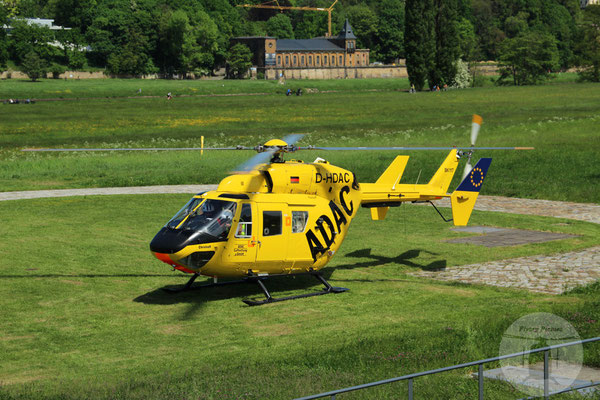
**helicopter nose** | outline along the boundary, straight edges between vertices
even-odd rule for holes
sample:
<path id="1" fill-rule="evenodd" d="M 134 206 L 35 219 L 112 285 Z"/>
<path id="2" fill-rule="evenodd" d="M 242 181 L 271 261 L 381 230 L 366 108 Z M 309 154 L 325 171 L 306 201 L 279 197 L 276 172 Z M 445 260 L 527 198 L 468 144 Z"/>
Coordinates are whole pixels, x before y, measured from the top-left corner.
<path id="1" fill-rule="evenodd" d="M 150 251 L 157 253 L 173 254 L 183 249 L 187 245 L 190 238 L 190 233 L 182 230 L 174 230 L 163 227 L 156 235 L 150 243 Z"/>

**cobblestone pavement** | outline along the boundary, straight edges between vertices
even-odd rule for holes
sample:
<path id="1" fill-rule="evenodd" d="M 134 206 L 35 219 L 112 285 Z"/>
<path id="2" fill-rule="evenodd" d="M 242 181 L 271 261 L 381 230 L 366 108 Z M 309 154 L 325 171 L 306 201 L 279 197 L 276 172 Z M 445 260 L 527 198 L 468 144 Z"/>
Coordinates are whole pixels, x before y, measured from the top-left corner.
<path id="1" fill-rule="evenodd" d="M 494 286 L 526 289 L 531 291 L 554 294 L 558 294 L 577 286 L 591 284 L 600 278 L 600 245 L 586 250 L 546 256 L 531 256 L 449 268 L 439 271 L 422 271 L 411 274 L 438 280 L 492 285 Z"/>
<path id="2" fill-rule="evenodd" d="M 577 286 L 591 284 L 600 278 L 600 246 L 577 251 L 549 256 L 531 256 L 449 268 L 439 271 L 421 271 L 411 274 L 445 281 L 455 281 L 525 289 L 536 292 L 558 294 Z M 474 209 L 484 211 L 495 211 L 519 214 L 538 215 L 586 221 L 600 224 L 600 205 L 568 202 L 511 198 L 496 196 L 479 196 Z M 450 202 L 445 199 L 436 205 L 450 207 Z"/>
<path id="3" fill-rule="evenodd" d="M 548 256 L 532 256 L 450 268 L 439 271 L 417 271 L 413 275 L 436 279 L 485 284 L 503 287 L 521 288 L 537 292 L 557 294 L 576 286 L 588 284 L 600 279 L 600 245 L 584 250 Z M 479 196 L 475 209 L 483 211 L 494 211 L 565 218 L 586 221 L 600 224 L 600 205 L 565 202 L 511 198 L 495 196 Z M 52 190 L 13 192 L 0 192 L 0 201 L 52 197 L 95 195 L 170 193 L 195 193 L 216 188 L 216 185 L 172 185 L 164 186 Z M 449 201 L 439 201 L 438 206 L 450 206 Z"/>

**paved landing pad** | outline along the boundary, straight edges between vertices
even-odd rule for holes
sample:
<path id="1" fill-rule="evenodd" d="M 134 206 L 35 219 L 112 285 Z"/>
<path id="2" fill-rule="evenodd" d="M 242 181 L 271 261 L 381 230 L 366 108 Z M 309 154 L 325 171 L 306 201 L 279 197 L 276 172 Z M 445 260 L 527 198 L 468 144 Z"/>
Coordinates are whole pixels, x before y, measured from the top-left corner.
<path id="1" fill-rule="evenodd" d="M 539 363 L 527 367 L 519 366 L 507 366 L 500 368 L 488 370 L 484 370 L 483 374 L 484 378 L 500 380 L 508 382 L 523 391 L 530 394 L 538 394 L 543 393 L 544 386 L 543 363 Z M 569 387 L 582 386 L 592 383 L 600 382 L 600 370 L 588 367 L 576 365 L 572 365 L 563 362 L 550 360 L 549 391 L 552 392 L 563 390 Z M 598 386 L 577 390 L 583 394 L 589 394 L 599 390 Z M 472 375 L 477 378 L 477 372 Z"/>
<path id="2" fill-rule="evenodd" d="M 477 233 L 481 235 L 447 240 L 451 243 L 467 243 L 489 247 L 512 246 L 533 243 L 538 243 L 562 239 L 572 238 L 577 236 L 568 234 L 525 230 L 504 228 L 484 227 L 466 227 L 452 228 L 451 230 L 458 232 Z"/>

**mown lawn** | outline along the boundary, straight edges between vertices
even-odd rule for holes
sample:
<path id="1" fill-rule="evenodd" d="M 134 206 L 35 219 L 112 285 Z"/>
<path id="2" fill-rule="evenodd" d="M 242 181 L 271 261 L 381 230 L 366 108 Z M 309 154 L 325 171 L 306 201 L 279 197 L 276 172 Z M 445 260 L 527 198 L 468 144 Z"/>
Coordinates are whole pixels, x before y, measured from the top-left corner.
<path id="1" fill-rule="evenodd" d="M 307 133 L 299 145 L 336 146 L 468 146 L 471 113 L 480 113 L 484 118 L 478 146 L 535 146 L 535 151 L 478 151 L 475 156 L 491 156 L 495 159 L 483 192 L 488 194 L 599 203 L 598 177 L 600 144 L 598 129 L 600 92 L 598 84 L 561 83 L 549 86 L 486 88 L 411 95 L 396 91 L 373 92 L 360 90 L 344 92 L 311 94 L 300 97 L 279 96 L 189 97 L 168 101 L 162 98 L 140 99 L 98 99 L 67 102 L 48 102 L 29 105 L 1 106 L 0 143 L 0 190 L 197 183 L 216 183 L 238 164 L 252 155 L 248 152 L 214 152 L 200 157 L 197 152 L 159 153 L 74 153 L 33 154 L 17 151 L 26 147 L 150 147 L 200 146 L 200 136 L 206 136 L 206 146 L 253 146 L 272 138 L 283 137 L 291 133 Z M 360 152 L 301 152 L 292 156 L 307 160 L 320 156 L 356 172 L 360 181 L 375 181 L 397 152 Z M 403 178 L 405 182 L 428 179 L 444 157 L 444 152 L 410 152 L 412 159 Z"/>
<path id="2" fill-rule="evenodd" d="M 136 196 L 102 196 L 1 202 L 0 210 L 3 220 L 0 230 L 0 339 L 0 399 L 166 399 L 285 399 L 496 355 L 504 332 L 518 317 L 535 312 L 553 312 L 572 322 L 582 338 L 596 336 L 600 328 L 599 285 L 560 297 L 484 286 L 443 283 L 410 276 L 408 272 L 444 265 L 449 266 L 500 258 L 567 251 L 598 243 L 600 231 L 597 225 L 566 220 L 475 212 L 472 223 L 581 234 L 579 238 L 492 250 L 464 244 L 451 244 L 444 241 L 457 236 L 431 209 L 409 205 L 393 210 L 386 220 L 375 224 L 362 209 L 339 253 L 324 273 L 334 285 L 351 288 L 350 292 L 249 308 L 240 299 L 261 297 L 260 289 L 247 285 L 173 295 L 164 293 L 160 288 L 185 282 L 185 278 L 151 257 L 148 242 L 168 218 L 187 200 L 187 195 L 144 195 Z M 418 398 L 473 398 L 477 383 L 463 371 L 415 381 Z M 268 285 L 276 295 L 305 293 L 319 288 L 316 282 L 306 277 L 269 280 Z M 398 398 L 406 395 L 406 385 L 398 384 L 345 396 L 350 399 Z M 486 387 L 486 399 L 511 399 L 520 396 L 512 387 L 490 381 Z M 585 363 L 600 367 L 600 346 L 586 348 Z"/>

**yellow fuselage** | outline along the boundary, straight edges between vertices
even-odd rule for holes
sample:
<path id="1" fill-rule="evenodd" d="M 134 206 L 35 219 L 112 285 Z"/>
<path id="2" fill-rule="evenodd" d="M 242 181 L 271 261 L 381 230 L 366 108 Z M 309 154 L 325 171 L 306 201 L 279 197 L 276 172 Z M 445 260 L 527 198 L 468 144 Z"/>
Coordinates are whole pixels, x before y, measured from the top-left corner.
<path id="1" fill-rule="evenodd" d="M 168 249 L 156 242 L 159 234 L 150 246 L 156 257 L 180 270 L 218 277 L 238 277 L 252 275 L 290 274 L 318 270 L 327 264 L 339 248 L 344 239 L 351 221 L 360 205 L 361 191 L 352 173 L 328 163 L 306 163 L 292 162 L 270 164 L 268 169 L 230 176 L 224 179 L 216 190 L 195 196 L 200 201 L 194 209 L 199 210 L 205 201 L 231 202 L 228 207 L 235 210 L 229 232 L 218 240 L 184 245 L 181 249 L 175 247 Z M 248 223 L 248 209 L 252 217 Z M 194 256 L 195 252 L 204 256 Z M 185 227 L 185 220 L 180 224 Z M 170 229 L 165 227 L 161 232 Z"/>

